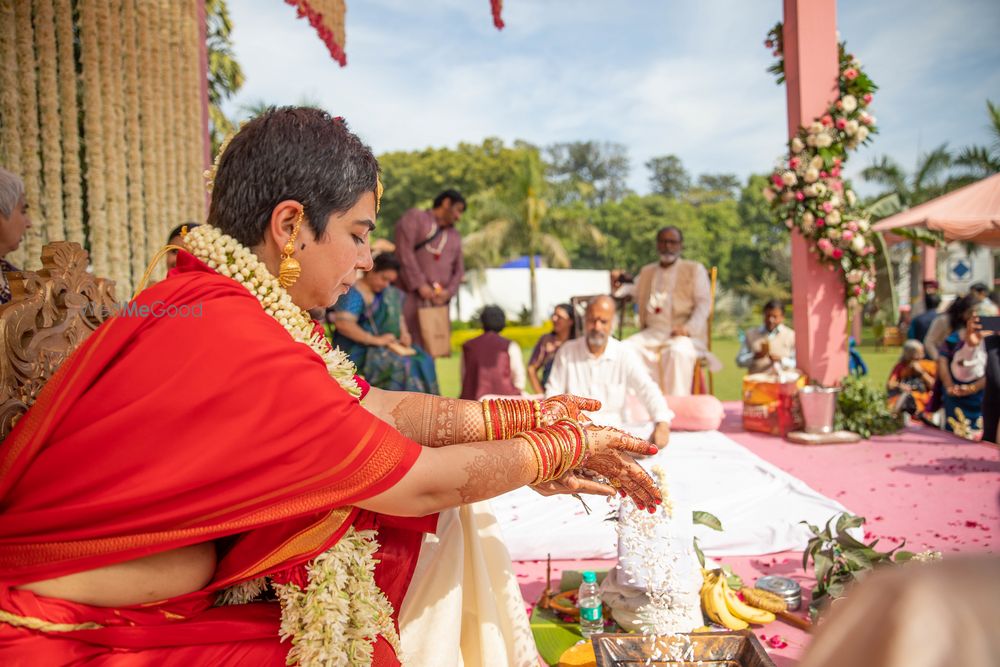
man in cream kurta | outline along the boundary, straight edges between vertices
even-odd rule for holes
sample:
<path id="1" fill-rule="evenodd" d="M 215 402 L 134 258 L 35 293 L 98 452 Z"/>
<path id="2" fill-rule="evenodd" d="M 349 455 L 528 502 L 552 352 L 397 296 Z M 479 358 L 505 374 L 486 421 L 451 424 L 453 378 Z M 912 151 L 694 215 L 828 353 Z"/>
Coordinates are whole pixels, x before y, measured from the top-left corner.
<path id="1" fill-rule="evenodd" d="M 633 287 L 637 305 L 641 331 L 624 341 L 637 350 L 664 394 L 677 396 L 690 395 L 695 365 L 699 357 L 707 356 L 711 369 L 716 370 L 722 366 L 707 350 L 707 326 L 711 303 L 709 279 L 705 267 L 697 262 L 681 259 L 683 236 L 678 228 L 670 226 L 661 229 L 657 234 L 657 245 L 660 261 L 643 266 Z"/>

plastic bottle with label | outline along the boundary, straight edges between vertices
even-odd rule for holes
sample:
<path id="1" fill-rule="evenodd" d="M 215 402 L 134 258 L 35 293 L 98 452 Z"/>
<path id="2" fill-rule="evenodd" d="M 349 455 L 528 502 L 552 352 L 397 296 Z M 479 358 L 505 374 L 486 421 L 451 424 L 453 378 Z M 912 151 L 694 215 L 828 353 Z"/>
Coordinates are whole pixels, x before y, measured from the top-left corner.
<path id="1" fill-rule="evenodd" d="M 578 606 L 580 613 L 580 630 L 584 639 L 588 639 L 593 635 L 603 632 L 603 624 L 602 603 L 597 583 L 596 574 L 592 571 L 584 571 L 583 578 L 578 594 Z"/>

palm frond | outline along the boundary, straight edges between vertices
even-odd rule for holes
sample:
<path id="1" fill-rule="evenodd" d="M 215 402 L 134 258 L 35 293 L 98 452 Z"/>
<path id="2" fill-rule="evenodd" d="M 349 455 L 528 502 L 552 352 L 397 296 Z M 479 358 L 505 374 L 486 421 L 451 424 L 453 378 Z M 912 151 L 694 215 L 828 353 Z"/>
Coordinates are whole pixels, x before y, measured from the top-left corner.
<path id="1" fill-rule="evenodd" d="M 1000 105 L 987 100 L 987 106 L 990 132 L 993 137 L 993 141 L 991 146 L 994 152 L 1000 157 Z"/>
<path id="2" fill-rule="evenodd" d="M 898 193 L 893 192 L 877 199 L 865 208 L 865 212 L 875 220 L 881 219 L 897 213 L 903 209 L 900 197 Z"/>
<path id="3" fill-rule="evenodd" d="M 875 161 L 861 171 L 861 177 L 866 181 L 886 186 L 893 192 L 898 193 L 902 199 L 907 191 L 905 173 L 901 166 L 888 156 L 882 156 L 881 159 Z"/>
<path id="4" fill-rule="evenodd" d="M 994 173 L 1000 172 L 1000 155 L 993 156 L 987 148 L 982 146 L 969 146 L 964 148 L 954 160 L 955 165 L 965 168 L 969 173 L 969 175 L 975 178 L 983 178 Z"/>
<path id="5" fill-rule="evenodd" d="M 571 264 L 569 256 L 561 241 L 555 235 L 544 233 L 538 237 L 538 249 L 549 265 L 555 268 L 569 268 Z"/>
<path id="6" fill-rule="evenodd" d="M 952 157 L 947 148 L 947 144 L 942 144 L 919 159 L 916 172 L 913 179 L 913 192 L 920 192 L 926 190 L 936 181 L 938 176 L 951 167 Z"/>

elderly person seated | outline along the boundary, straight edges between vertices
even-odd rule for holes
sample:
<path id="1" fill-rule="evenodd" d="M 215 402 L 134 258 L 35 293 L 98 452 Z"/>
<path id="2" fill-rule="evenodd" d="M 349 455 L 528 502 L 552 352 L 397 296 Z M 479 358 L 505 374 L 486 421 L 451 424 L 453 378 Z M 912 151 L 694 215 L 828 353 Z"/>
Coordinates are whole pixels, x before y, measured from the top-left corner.
<path id="1" fill-rule="evenodd" d="M 380 389 L 414 391 L 431 394 L 440 394 L 433 359 L 419 347 L 414 346 L 402 314 L 403 293 L 391 284 L 398 278 L 400 263 L 393 254 L 380 254 L 373 260 L 373 267 L 344 294 L 338 300 L 333 309 L 335 326 L 334 343 L 350 356 L 359 372 L 371 385 Z"/>
<path id="2" fill-rule="evenodd" d="M 670 423 L 674 416 L 665 399 L 635 350 L 610 336 L 615 324 L 616 312 L 614 300 L 610 296 L 602 295 L 591 300 L 587 308 L 584 323 L 584 337 L 571 340 L 563 344 L 556 356 L 546 389 L 546 396 L 555 396 L 566 393 L 576 393 L 601 401 L 601 409 L 591 415 L 595 422 L 620 426 L 626 423 L 626 396 L 629 391 L 634 391 L 655 423 L 650 440 L 658 446 L 665 446 L 669 438 Z"/>
<path id="3" fill-rule="evenodd" d="M 976 298 L 971 294 L 954 301 L 950 306 L 947 313 L 952 331 L 941 347 L 938 362 L 938 374 L 943 390 L 942 398 L 945 411 L 945 426 L 947 430 L 959 432 L 969 436 L 982 429 L 982 415 L 987 357 L 980 323 L 975 311 L 977 304 Z"/>
<path id="4" fill-rule="evenodd" d="M 925 358 L 923 345 L 920 341 L 911 339 L 904 342 L 902 354 L 898 362 L 893 368 L 887 381 L 888 403 L 891 410 L 896 414 L 903 413 L 913 416 L 920 416 L 927 406 L 936 380 L 937 367 L 934 361 Z"/>
<path id="5" fill-rule="evenodd" d="M 10 171 L 0 168 L 0 305 L 9 302 L 12 296 L 5 274 L 9 272 L 15 272 L 20 270 L 5 259 L 8 254 L 18 248 L 26 230 L 33 225 L 28 214 L 28 205 L 22 179 Z"/>
<path id="6" fill-rule="evenodd" d="M 461 399 L 477 400 L 485 396 L 496 395 L 504 396 L 521 395 L 524 390 L 526 379 L 521 349 L 516 342 L 500 335 L 507 323 L 503 310 L 495 305 L 486 305 L 479 316 L 484 333 L 464 343 L 460 363 L 460 373 L 462 380 Z"/>

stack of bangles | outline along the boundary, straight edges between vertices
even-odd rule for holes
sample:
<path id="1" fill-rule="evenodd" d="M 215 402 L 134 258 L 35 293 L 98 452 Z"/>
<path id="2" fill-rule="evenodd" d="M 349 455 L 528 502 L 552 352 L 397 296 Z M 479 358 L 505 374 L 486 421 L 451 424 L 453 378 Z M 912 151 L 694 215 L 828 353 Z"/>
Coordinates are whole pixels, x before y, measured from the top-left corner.
<path id="1" fill-rule="evenodd" d="M 541 401 L 537 400 L 511 399 L 487 399 L 482 402 L 484 421 L 487 440 L 504 440 L 509 439 L 522 432 L 539 428 L 542 424 L 542 410 Z"/>
<path id="2" fill-rule="evenodd" d="M 535 485 L 560 478 L 566 473 L 582 464 L 586 458 L 589 450 L 589 443 L 586 431 L 578 422 L 568 419 L 561 419 L 550 425 L 541 427 L 534 430 L 518 433 L 513 436 L 524 439 L 532 447 L 538 466 L 538 474 L 531 484 Z"/>

